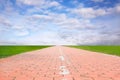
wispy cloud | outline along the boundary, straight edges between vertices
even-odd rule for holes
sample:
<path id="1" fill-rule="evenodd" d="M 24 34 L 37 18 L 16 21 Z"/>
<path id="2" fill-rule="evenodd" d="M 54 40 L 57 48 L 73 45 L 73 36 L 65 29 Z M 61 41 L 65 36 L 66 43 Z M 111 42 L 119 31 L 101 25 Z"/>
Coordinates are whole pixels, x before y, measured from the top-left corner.
<path id="1" fill-rule="evenodd" d="M 0 0 L 0 36 L 1 36 L 0 40 L 0 44 L 51 44 L 120 44 L 119 39 L 120 41 L 120 22 L 119 24 L 120 18 L 120 2 L 118 1 L 117 1 L 113 3 L 105 4 L 105 0 L 91 0 L 86 3 L 93 3 L 91 4 L 93 5 L 88 4 L 87 4 L 86 5 L 84 0 L 78 1 L 79 0 L 69 1 L 67 3 L 63 0 L 58 1 L 54 0 L 16 0 L 14 1 L 10 0 L 6 0 L 2 1 Z"/>
<path id="2" fill-rule="evenodd" d="M 1 16 L 0 17 L 0 25 L 3 26 L 12 26 L 11 22 L 7 19 Z"/>
<path id="3" fill-rule="evenodd" d="M 105 0 L 92 0 L 90 1 L 99 2 L 103 2 Z"/>

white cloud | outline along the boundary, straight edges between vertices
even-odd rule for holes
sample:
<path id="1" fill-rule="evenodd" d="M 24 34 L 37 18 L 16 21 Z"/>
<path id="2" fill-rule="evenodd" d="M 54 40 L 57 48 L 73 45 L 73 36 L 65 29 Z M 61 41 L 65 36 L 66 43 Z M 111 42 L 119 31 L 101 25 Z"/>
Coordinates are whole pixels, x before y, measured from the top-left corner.
<path id="1" fill-rule="evenodd" d="M 62 6 L 63 5 L 54 0 L 17 0 L 17 5 L 23 8 L 27 8 L 27 10 L 24 15 L 23 13 L 22 15 L 18 13 L 19 14 L 14 15 L 15 13 L 11 14 L 14 16 L 7 17 L 9 16 L 4 17 L 0 17 L 0 33 L 2 36 L 3 32 L 4 26 L 10 26 L 12 25 L 11 29 L 7 29 L 9 30 L 8 32 L 6 31 L 4 36 L 1 37 L 0 42 L 6 42 L 26 44 L 91 44 L 96 43 L 94 44 L 101 43 L 119 41 L 119 31 L 115 34 L 116 30 L 114 33 L 113 30 L 113 28 L 119 29 L 119 27 L 116 28 L 115 25 L 118 26 L 119 20 L 118 18 L 114 20 L 111 20 L 111 15 L 115 15 L 120 13 L 120 5 L 116 5 L 115 7 L 109 8 L 102 8 L 84 7 L 84 5 L 82 3 L 77 5 L 78 7 L 71 8 Z M 98 33 L 102 30 L 103 26 L 103 24 L 108 26 L 108 27 L 105 26 L 105 28 L 108 28 L 112 29 L 112 31 L 110 30 L 105 30 L 106 34 Z M 14 11 L 14 9 L 8 8 L 7 10 L 6 8 L 6 13 L 10 11 Z M 104 23 L 100 20 L 97 18 L 103 18 L 107 20 L 105 21 L 102 19 Z M 104 1 L 102 0 L 93 0 L 91 1 L 98 2 Z M 77 4 L 77 0 L 75 0 L 72 5 L 75 4 Z M 34 7 L 30 8 L 24 5 L 32 6 Z M 10 24 L 12 23 L 8 20 L 11 20 L 13 24 Z M 97 21 L 93 19 L 97 19 L 99 21 Z M 111 33 L 107 32 L 109 31 L 111 31 Z M 110 20 L 110 21 L 108 20 L 109 18 Z M 107 17 L 108 19 L 105 18 Z M 60 0 L 62 1 L 64 0 Z"/>
<path id="2" fill-rule="evenodd" d="M 32 5 L 36 6 L 37 5 L 41 5 L 45 4 L 45 0 L 17 0 L 17 3 L 22 3 L 28 5 Z"/>
<path id="3" fill-rule="evenodd" d="M 111 34 L 107 33 L 109 34 L 99 34 L 99 32 L 95 30 L 79 30 L 81 31 L 77 31 L 73 33 L 74 32 L 63 32 L 60 34 L 61 38 L 62 38 L 66 41 L 70 42 L 71 43 L 82 45 L 86 45 L 85 44 L 89 45 L 90 43 L 90 45 L 99 44 L 107 44 L 105 45 L 110 44 L 108 45 L 112 44 L 110 45 L 116 45 L 120 44 L 119 39 L 120 41 L 120 36 L 119 35 Z"/>
<path id="4" fill-rule="evenodd" d="M 102 9 L 95 9 L 91 7 L 90 8 L 86 8 L 82 7 L 83 8 L 79 8 L 70 10 L 71 12 L 76 14 L 80 16 L 80 17 L 87 18 L 94 18 L 100 16 L 102 16 L 108 14 L 108 12 L 106 10 Z"/>
<path id="5" fill-rule="evenodd" d="M 118 13 L 119 12 L 120 14 L 120 6 L 117 6 L 116 8 Z"/>
<path id="6" fill-rule="evenodd" d="M 47 0 L 17 0 L 17 4 L 22 7 L 22 3 L 23 4 L 31 6 L 37 7 L 41 9 L 45 9 L 53 7 L 59 9 L 63 8 L 62 7 L 59 2 L 55 1 Z"/>
<path id="7" fill-rule="evenodd" d="M 39 32 L 36 34 L 24 37 L 25 38 L 21 38 L 13 39 L 11 37 L 10 41 L 13 42 L 24 44 L 35 45 L 50 45 L 57 44 L 55 45 L 60 44 L 71 44 L 67 42 L 61 38 L 60 37 L 57 33 L 58 32 L 46 31 L 44 32 L 39 33 L 41 32 Z"/>
<path id="8" fill-rule="evenodd" d="M 25 36 L 29 35 L 29 32 L 26 30 L 22 30 L 18 31 L 15 31 L 14 33 L 15 35 L 20 37 L 21 36 Z"/>
<path id="9" fill-rule="evenodd" d="M 12 25 L 10 21 L 4 17 L 0 16 L 0 25 L 9 26 L 11 26 Z"/>
<path id="10" fill-rule="evenodd" d="M 95 18 L 101 16 L 110 15 L 112 15 L 110 14 L 115 15 L 120 13 L 120 4 L 117 4 L 117 5 L 111 8 L 98 8 L 96 9 L 92 7 L 84 7 L 84 6 L 76 8 L 70 9 L 67 10 L 70 11 L 72 14 L 77 15 L 79 16 L 77 17 L 89 19 L 91 18 Z"/>
<path id="11" fill-rule="evenodd" d="M 116 5 L 115 8 L 114 8 L 117 13 L 120 13 L 120 5 Z"/>
<path id="12" fill-rule="evenodd" d="M 50 2 L 49 6 L 59 6 L 60 4 L 58 2 L 54 1 L 52 2 Z"/>
<path id="13" fill-rule="evenodd" d="M 116 5 L 115 7 L 109 8 L 106 10 L 111 14 L 115 14 L 118 13 L 116 14 L 120 13 L 120 5 Z"/>
<path id="14" fill-rule="evenodd" d="M 89 19 L 85 19 L 73 18 L 68 17 L 66 14 L 59 14 L 50 12 L 46 15 L 41 14 L 43 15 L 38 14 L 35 14 L 31 16 L 30 16 L 27 18 L 28 22 L 32 22 L 33 24 L 39 23 L 38 24 L 40 23 L 41 24 L 45 23 L 43 24 L 50 24 L 50 23 L 58 26 L 59 27 L 71 29 L 84 28 L 93 28 L 94 26 L 90 21 Z M 34 21 L 35 23 L 33 23 Z"/>
<path id="15" fill-rule="evenodd" d="M 90 1 L 97 2 L 103 2 L 105 0 L 92 0 Z"/>
<path id="16" fill-rule="evenodd" d="M 36 19 L 40 20 L 38 19 L 47 20 L 51 20 L 52 19 L 51 16 L 46 15 L 42 15 L 36 14 L 30 17 L 30 18 L 34 20 Z"/>
<path id="17" fill-rule="evenodd" d="M 11 28 L 15 31 L 14 32 L 13 31 L 14 35 L 18 37 L 19 36 L 25 36 L 29 35 L 29 31 L 27 30 L 25 26 L 17 25 L 15 26 L 14 26 Z"/>

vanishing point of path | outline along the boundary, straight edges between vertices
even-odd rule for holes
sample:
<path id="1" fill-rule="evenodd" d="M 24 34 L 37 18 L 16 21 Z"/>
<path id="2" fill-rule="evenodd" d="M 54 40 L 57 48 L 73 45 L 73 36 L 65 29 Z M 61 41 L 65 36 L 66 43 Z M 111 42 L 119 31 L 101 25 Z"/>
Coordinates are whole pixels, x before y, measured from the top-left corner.
<path id="1" fill-rule="evenodd" d="M 0 80 L 120 80 L 120 57 L 103 54 L 95 52 L 93 52 L 77 49 L 67 47 L 59 46 L 54 46 L 56 47 L 51 47 L 35 51 L 25 53 L 2 59 L 0 59 Z"/>

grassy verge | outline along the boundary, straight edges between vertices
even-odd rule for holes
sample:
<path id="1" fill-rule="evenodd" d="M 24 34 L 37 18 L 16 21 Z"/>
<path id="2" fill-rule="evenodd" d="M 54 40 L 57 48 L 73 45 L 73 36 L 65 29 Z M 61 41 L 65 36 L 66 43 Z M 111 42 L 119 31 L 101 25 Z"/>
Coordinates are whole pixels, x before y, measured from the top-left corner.
<path id="1" fill-rule="evenodd" d="M 107 54 L 120 56 L 120 46 L 71 46 L 73 47 L 87 50 L 98 52 L 106 53 Z"/>
<path id="2" fill-rule="evenodd" d="M 14 55 L 19 54 L 24 52 L 31 51 L 44 48 L 48 47 L 50 46 L 0 46 L 0 58 L 2 58 Z"/>

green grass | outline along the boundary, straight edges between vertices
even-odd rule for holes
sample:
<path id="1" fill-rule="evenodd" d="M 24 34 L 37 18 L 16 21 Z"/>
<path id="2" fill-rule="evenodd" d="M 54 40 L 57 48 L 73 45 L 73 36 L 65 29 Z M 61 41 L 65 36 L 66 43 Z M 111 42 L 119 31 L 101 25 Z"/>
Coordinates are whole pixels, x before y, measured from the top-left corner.
<path id="1" fill-rule="evenodd" d="M 106 53 L 107 54 L 120 56 L 120 46 L 71 46 L 73 47 L 87 50 L 98 52 Z"/>
<path id="2" fill-rule="evenodd" d="M 14 55 L 19 54 L 24 52 L 31 51 L 44 48 L 48 47 L 50 46 L 0 46 L 0 58 L 2 58 Z"/>

